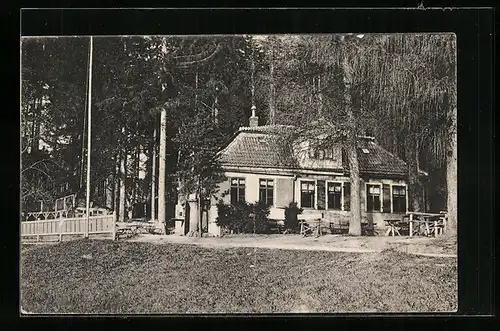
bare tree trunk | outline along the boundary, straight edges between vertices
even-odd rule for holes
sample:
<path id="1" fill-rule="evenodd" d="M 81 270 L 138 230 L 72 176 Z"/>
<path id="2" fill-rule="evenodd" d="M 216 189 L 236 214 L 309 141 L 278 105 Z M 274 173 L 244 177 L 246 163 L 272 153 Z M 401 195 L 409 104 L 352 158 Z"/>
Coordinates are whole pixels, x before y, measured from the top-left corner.
<path id="1" fill-rule="evenodd" d="M 203 217 L 203 212 L 201 196 L 201 188 L 199 188 L 198 193 L 197 201 L 198 205 L 198 223 L 199 237 L 202 237 L 203 227 L 203 221 L 202 223 Z"/>
<path id="2" fill-rule="evenodd" d="M 352 78 L 351 74 L 352 70 L 346 58 L 342 61 L 344 88 L 344 98 L 347 116 L 348 118 L 347 129 L 346 149 L 350 172 L 351 197 L 350 198 L 350 212 L 349 233 L 350 235 L 359 236 L 361 235 L 361 210 L 360 187 L 360 178 L 359 165 L 357 151 L 357 139 L 356 134 L 357 122 L 353 112 L 351 94 Z"/>
<path id="3" fill-rule="evenodd" d="M 41 107 L 41 100 L 40 98 L 36 98 L 34 102 L 35 105 L 33 115 L 33 125 L 32 146 L 32 151 L 38 151 L 39 149 L 40 124 L 39 119 L 40 119 Z"/>
<path id="4" fill-rule="evenodd" d="M 447 181 L 447 209 L 449 226 L 448 231 L 451 236 L 457 236 L 458 219 L 457 208 L 458 210 L 457 179 L 457 119 L 456 96 L 456 89 L 452 94 L 451 108 L 449 114 L 450 121 L 448 149 L 447 156 L 447 173 L 446 177 Z"/>
<path id="5" fill-rule="evenodd" d="M 350 196 L 350 211 L 349 234 L 357 236 L 361 235 L 361 209 L 360 186 L 360 178 L 359 165 L 357 153 L 356 142 L 356 137 L 355 132 L 352 128 L 348 134 L 346 146 L 347 148 L 347 155 L 349 164 L 350 172 L 351 198 Z M 351 115 L 348 117 L 353 118 L 351 110 Z"/>
<path id="6" fill-rule="evenodd" d="M 165 229 L 164 224 L 166 216 L 166 151 L 166 143 L 167 135 L 166 131 L 167 123 L 167 119 L 166 108 L 163 108 L 161 112 L 160 127 L 160 140 L 159 163 L 158 188 L 158 226 L 164 233 Z"/>
<path id="7" fill-rule="evenodd" d="M 120 196 L 119 215 L 119 219 L 122 223 L 125 219 L 126 205 L 126 169 L 127 153 L 124 146 L 123 148 L 122 146 L 120 157 Z M 125 132 L 125 128 L 122 128 L 122 137 L 124 137 Z"/>
<path id="8" fill-rule="evenodd" d="M 113 209 L 115 212 L 115 222 L 119 220 L 119 216 L 120 196 L 120 180 L 121 182 L 120 175 L 120 155 L 118 152 L 115 159 L 115 171 L 114 192 L 114 204 Z"/>
<path id="9" fill-rule="evenodd" d="M 408 142 L 406 143 L 407 149 L 406 155 L 408 156 L 407 160 L 408 168 L 409 189 L 408 196 L 409 194 L 410 205 L 411 211 L 420 212 L 421 210 L 421 188 L 419 178 L 419 173 L 418 146 L 417 139 L 413 137 L 410 137 Z"/>
<path id="10" fill-rule="evenodd" d="M 151 181 L 151 220 L 155 220 L 156 214 L 155 202 L 156 192 L 156 138 L 157 134 L 156 121 L 155 122 L 155 127 L 153 133 L 153 139 L 151 155 L 152 160 Z"/>
<path id="11" fill-rule="evenodd" d="M 141 145 L 139 144 L 136 148 L 134 176 L 134 196 L 133 194 L 134 200 L 134 205 L 139 203 L 140 202 L 140 198 L 139 194 L 140 190 L 139 181 L 140 167 L 140 163 Z"/>
<path id="12" fill-rule="evenodd" d="M 83 130 L 81 142 L 82 146 L 82 150 L 81 157 L 80 162 L 81 160 L 80 169 L 80 176 L 79 187 L 80 191 L 83 188 L 85 163 L 84 161 L 85 155 L 85 151 L 86 131 L 86 126 L 87 118 L 86 113 L 85 111 L 84 117 Z"/>
<path id="13" fill-rule="evenodd" d="M 323 114 L 323 94 L 321 88 L 321 78 L 322 77 L 318 76 L 318 87 L 317 85 L 318 93 L 318 103 L 319 101 L 318 110 L 318 115 L 320 118 Z"/>

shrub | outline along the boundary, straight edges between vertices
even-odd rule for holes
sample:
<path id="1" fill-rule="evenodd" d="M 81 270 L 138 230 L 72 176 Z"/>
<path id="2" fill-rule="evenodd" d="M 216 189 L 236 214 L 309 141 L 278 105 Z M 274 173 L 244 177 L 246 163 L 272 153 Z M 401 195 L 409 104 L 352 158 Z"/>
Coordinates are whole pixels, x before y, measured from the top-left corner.
<path id="1" fill-rule="evenodd" d="M 269 233 L 270 229 L 270 226 L 268 218 L 269 212 L 269 207 L 261 203 L 250 204 L 245 202 L 241 202 L 236 205 L 225 204 L 221 199 L 217 204 L 218 216 L 216 220 L 217 225 L 226 229 L 231 230 L 237 233 Z"/>
<path id="2" fill-rule="evenodd" d="M 298 215 L 302 213 L 303 209 L 298 207 L 297 203 L 295 202 L 290 202 L 290 203 L 285 209 L 285 219 L 284 224 L 286 229 L 289 230 L 294 231 L 294 232 L 299 230 L 299 226 Z"/>

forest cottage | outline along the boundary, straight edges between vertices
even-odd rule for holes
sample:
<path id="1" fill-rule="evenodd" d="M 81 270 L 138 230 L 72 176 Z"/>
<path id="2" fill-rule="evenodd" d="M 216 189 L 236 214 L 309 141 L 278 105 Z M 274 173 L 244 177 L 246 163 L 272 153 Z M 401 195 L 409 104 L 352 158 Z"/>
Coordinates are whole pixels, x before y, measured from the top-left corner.
<path id="1" fill-rule="evenodd" d="M 258 126 L 258 117 L 251 115 L 248 127 L 241 127 L 231 142 L 221 151 L 220 158 L 227 180 L 220 183 L 218 197 L 226 203 L 234 204 L 238 201 L 254 202 L 263 201 L 270 206 L 270 219 L 285 220 L 284 208 L 294 201 L 307 213 L 322 213 L 324 219 L 333 223 L 348 222 L 350 203 L 350 184 L 348 164 L 340 145 L 317 149 L 312 141 L 297 141 L 287 148 L 279 137 L 295 128 L 293 126 L 275 125 Z M 360 137 L 358 144 L 358 155 L 361 179 L 361 197 L 362 219 L 381 233 L 385 230 L 384 219 L 400 218 L 408 211 L 407 164 L 403 161 L 377 144 L 373 137 Z M 204 226 L 211 234 L 220 235 L 220 229 L 216 224 L 218 199 L 213 198 L 203 220 Z M 187 216 L 186 226 L 176 229 L 177 234 L 188 234 L 189 218 L 198 218 L 194 212 Z M 178 215 L 182 214 L 182 208 L 178 206 Z"/>

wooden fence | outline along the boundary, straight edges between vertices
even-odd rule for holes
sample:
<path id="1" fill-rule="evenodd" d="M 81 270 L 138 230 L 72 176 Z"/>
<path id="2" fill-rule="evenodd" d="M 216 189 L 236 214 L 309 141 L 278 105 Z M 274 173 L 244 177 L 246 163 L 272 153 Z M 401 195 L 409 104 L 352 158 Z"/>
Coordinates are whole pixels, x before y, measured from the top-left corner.
<path id="1" fill-rule="evenodd" d="M 87 217 L 79 217 L 77 218 L 63 218 L 47 220 L 29 221 L 25 221 L 21 222 L 21 239 L 35 239 L 39 241 L 45 238 L 49 238 L 61 241 L 64 235 L 81 235 L 85 236 L 87 233 L 86 231 Z M 93 216 L 89 217 L 88 232 L 89 236 L 99 234 L 110 234 L 115 241 L 116 237 L 116 224 L 114 214 L 107 215 Z"/>

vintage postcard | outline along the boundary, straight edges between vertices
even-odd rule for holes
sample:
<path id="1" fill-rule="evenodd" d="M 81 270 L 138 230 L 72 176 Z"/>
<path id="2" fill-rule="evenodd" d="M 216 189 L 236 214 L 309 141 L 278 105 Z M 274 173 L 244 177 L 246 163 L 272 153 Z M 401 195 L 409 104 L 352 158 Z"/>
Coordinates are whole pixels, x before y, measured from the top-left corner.
<path id="1" fill-rule="evenodd" d="M 21 221 L 20 302 L 22 314 L 159 314 L 316 313 L 455 312 L 458 306 L 457 255 L 457 61 L 456 37 L 453 33 L 328 34 L 79 36 L 75 37 L 21 37 Z"/>

